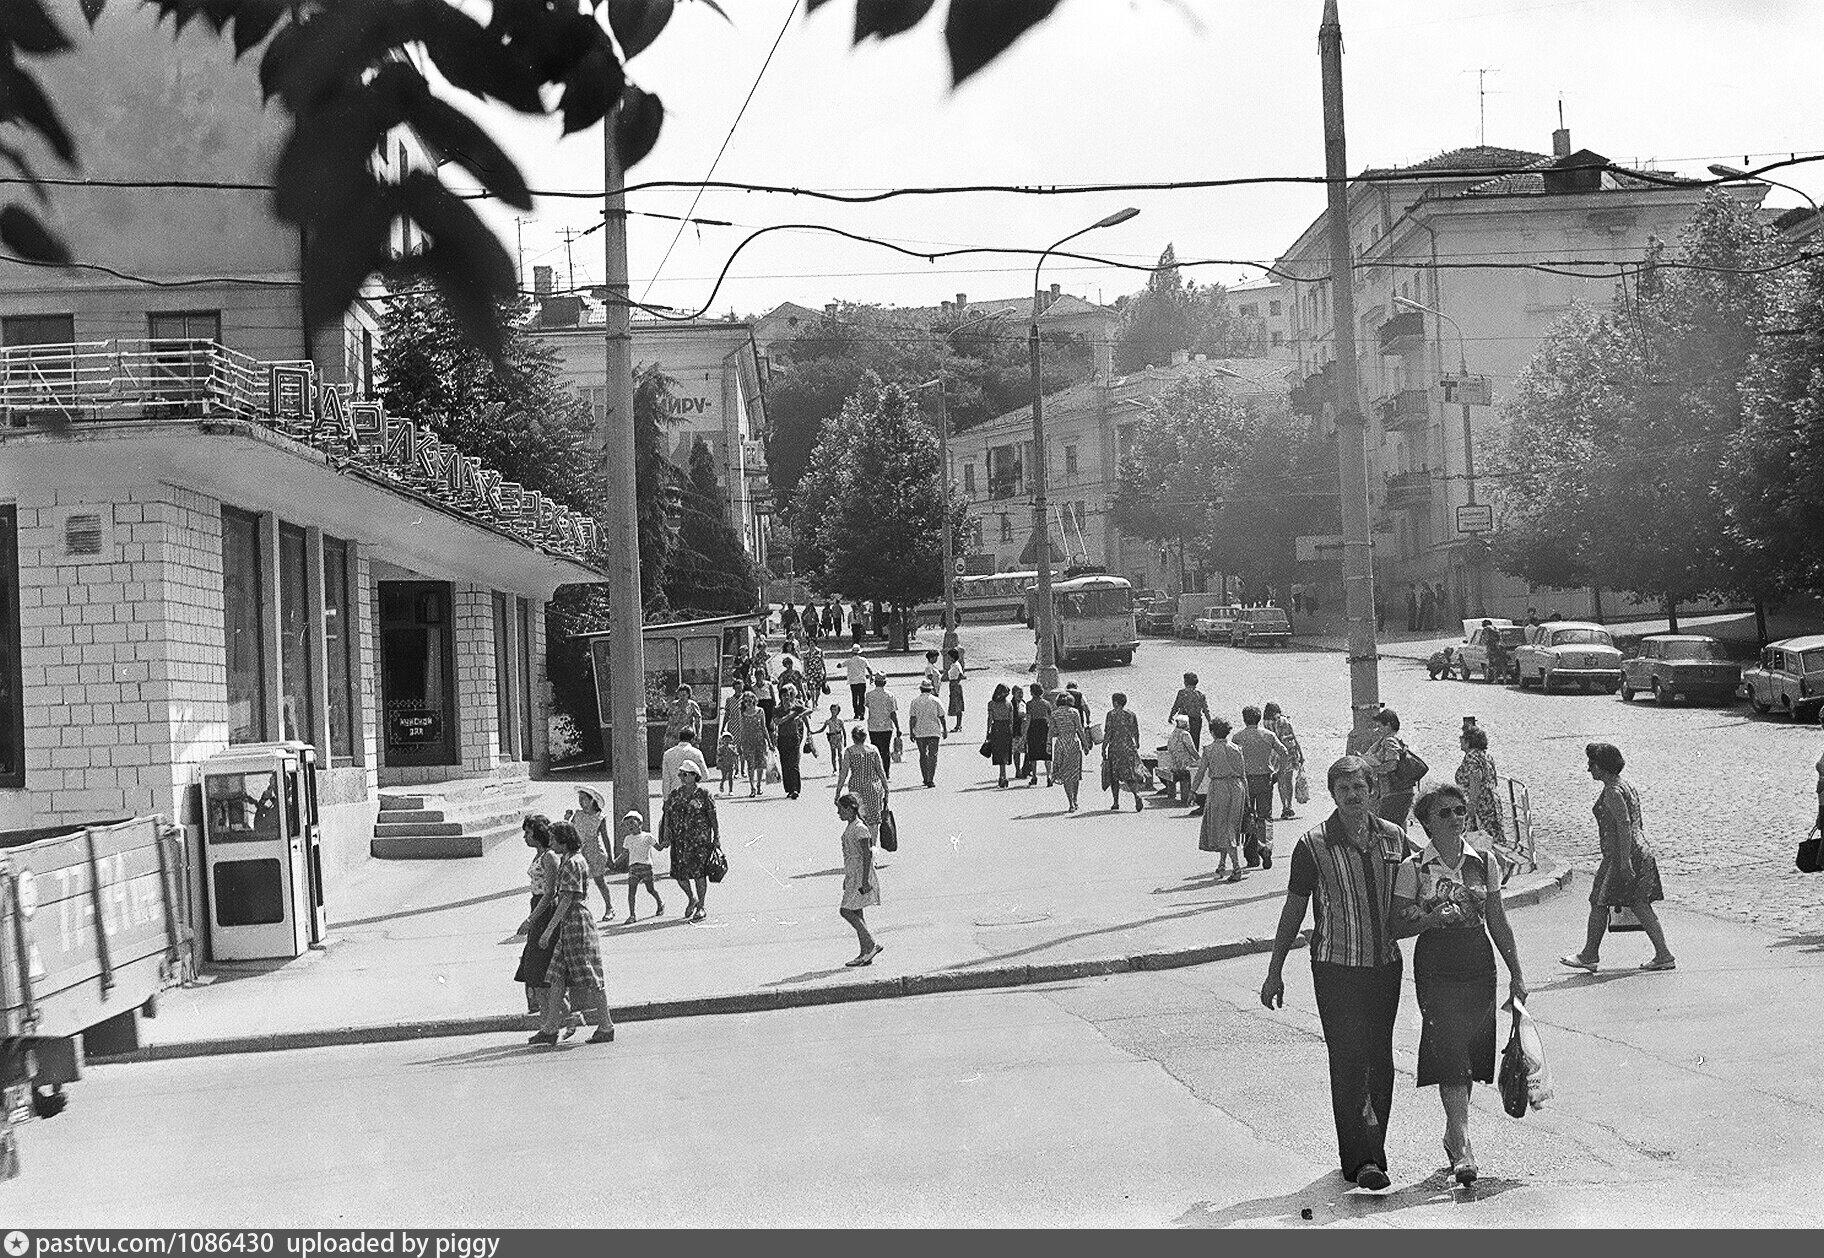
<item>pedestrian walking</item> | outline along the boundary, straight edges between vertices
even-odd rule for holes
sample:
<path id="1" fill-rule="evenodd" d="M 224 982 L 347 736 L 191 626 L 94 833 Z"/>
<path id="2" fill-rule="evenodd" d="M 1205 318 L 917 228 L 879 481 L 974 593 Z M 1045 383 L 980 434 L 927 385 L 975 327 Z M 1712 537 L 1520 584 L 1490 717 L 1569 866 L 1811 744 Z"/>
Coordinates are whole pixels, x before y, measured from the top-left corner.
<path id="1" fill-rule="evenodd" d="M 757 662 L 753 683 L 751 688 L 769 733 L 776 722 L 778 709 L 778 692 L 774 683 L 772 670 L 763 658 Z"/>
<path id="2" fill-rule="evenodd" d="M 1229 739 L 1232 727 L 1226 719 L 1212 716 L 1208 741 L 1201 751 L 1191 785 L 1192 793 L 1203 787 L 1204 801 L 1200 813 L 1199 850 L 1217 852 L 1219 857 L 1214 874 L 1220 878 L 1225 868 L 1231 870 L 1226 882 L 1235 883 L 1243 880 L 1242 859 L 1239 844 L 1246 808 L 1246 768 L 1241 751 Z"/>
<path id="3" fill-rule="evenodd" d="M 888 781 L 884 762 L 877 747 L 869 740 L 865 728 L 858 725 L 851 732 L 851 743 L 842 755 L 842 769 L 839 775 L 838 794 L 842 794 L 845 788 L 858 799 L 862 820 L 872 834 L 877 836 L 888 794 Z"/>
<path id="4" fill-rule="evenodd" d="M 1409 632 L 1416 632 L 1420 625 L 1420 602 L 1415 585 L 1409 582 L 1406 594 L 1407 620 L 1407 628 Z"/>
<path id="5" fill-rule="evenodd" d="M 680 684 L 676 689 L 666 722 L 667 744 L 676 743 L 680 731 L 689 730 L 694 739 L 701 739 L 703 716 L 701 708 L 694 698 L 692 687 L 688 684 Z"/>
<path id="6" fill-rule="evenodd" d="M 859 651 L 863 640 L 865 629 L 863 621 L 862 604 L 858 601 L 851 601 L 845 609 L 845 615 L 848 621 L 853 650 Z M 858 709 L 855 714 L 856 718 L 861 715 Z"/>
<path id="7" fill-rule="evenodd" d="M 829 694 L 827 679 L 827 661 L 823 652 L 816 644 L 808 644 L 803 655 L 803 672 L 806 688 L 805 701 L 808 708 L 814 709 L 820 704 L 822 696 Z"/>
<path id="8" fill-rule="evenodd" d="M 555 1045 L 573 993 L 591 1011 L 596 1028 L 588 1043 L 611 1042 L 616 1034 L 605 995 L 605 979 L 598 930 L 586 904 L 588 869 L 582 855 L 582 841 L 573 825 L 565 821 L 551 825 L 551 842 L 558 859 L 555 886 L 555 905 L 539 939 L 542 946 L 551 949 L 544 1014 L 540 1029 L 530 1037 L 530 1044 Z"/>
<path id="9" fill-rule="evenodd" d="M 1374 791 L 1372 767 L 1359 756 L 1344 756 L 1329 767 L 1326 785 L 1337 806 L 1330 816 L 1299 839 L 1292 852 L 1287 893 L 1260 998 L 1266 1009 L 1284 1007 L 1284 964 L 1315 898 L 1316 912 L 1309 948 L 1313 988 L 1329 1059 L 1330 1088 L 1341 1169 L 1346 1181 L 1376 1192 L 1390 1186 L 1385 1142 L 1394 1086 L 1393 1031 L 1399 1006 L 1403 963 L 1393 932 L 1392 897 L 1397 871 L 1412 849 L 1403 828 L 1379 819 L 1370 807 Z"/>
<path id="10" fill-rule="evenodd" d="M 1058 696 L 1053 696 L 1054 702 L 1059 698 L 1074 705 L 1080 716 L 1085 729 L 1092 727 L 1094 723 L 1088 704 L 1075 681 L 1066 683 L 1064 690 Z"/>
<path id="11" fill-rule="evenodd" d="M 1422 631 L 1429 631 L 1433 628 L 1436 607 L 1434 594 L 1432 588 L 1429 584 L 1420 585 L 1418 620 L 1418 628 Z"/>
<path id="12" fill-rule="evenodd" d="M 732 719 L 733 729 L 748 780 L 749 797 L 758 797 L 762 794 L 769 749 L 774 745 L 771 723 L 751 690 L 741 696 L 739 706 Z M 687 761 L 678 767 L 683 768 Z"/>
<path id="13" fill-rule="evenodd" d="M 807 709 L 794 696 L 781 715 L 775 737 L 780 768 L 782 788 L 787 799 L 797 799 L 802 789 L 801 758 L 809 733 L 809 724 L 806 718 Z"/>
<path id="14" fill-rule="evenodd" d="M 699 787 L 700 774 L 695 762 L 686 762 L 680 769 L 680 785 L 664 802 L 657 847 L 670 852 L 671 874 L 686 898 L 683 921 L 701 921 L 706 915 L 707 872 L 711 854 L 720 849 L 719 824 L 713 798 Z"/>
<path id="15" fill-rule="evenodd" d="M 1413 770 L 1408 746 L 1399 736 L 1401 724 L 1398 714 L 1392 708 L 1384 708 L 1373 717 L 1374 740 L 1360 753 L 1372 768 L 1377 796 L 1377 812 L 1384 820 L 1405 827 L 1417 783 L 1416 779 L 1408 780 Z"/>
<path id="16" fill-rule="evenodd" d="M 1055 778 L 1052 756 L 1052 736 L 1054 713 L 1054 704 L 1046 697 L 1042 685 L 1031 682 L 1022 723 L 1016 715 L 1016 728 L 1021 731 L 1020 745 L 1024 748 L 1021 776 L 1031 785 L 1036 785 L 1038 777 L 1038 765 L 1044 763 L 1047 787 L 1053 786 Z M 1014 694 L 1017 709 L 1019 691 L 1016 685 Z"/>
<path id="17" fill-rule="evenodd" d="M 841 715 L 841 708 L 839 704 L 831 704 L 828 709 L 829 715 L 817 732 L 821 733 L 825 738 L 830 751 L 830 763 L 833 774 L 840 776 L 840 759 L 847 742 L 847 726 Z"/>
<path id="18" fill-rule="evenodd" d="M 963 682 L 965 673 L 960 649 L 954 647 L 948 650 L 945 677 L 947 688 L 947 714 L 954 722 L 952 732 L 961 731 L 965 708 Z"/>
<path id="19" fill-rule="evenodd" d="M 944 671 L 939 651 L 934 650 L 925 651 L 925 663 L 922 681 L 930 682 L 934 695 L 942 683 Z"/>
<path id="20" fill-rule="evenodd" d="M 1261 728 L 1262 709 L 1249 705 L 1242 710 L 1243 728 L 1234 734 L 1232 742 L 1243 755 L 1247 800 L 1247 808 L 1244 826 L 1247 837 L 1245 853 L 1248 867 L 1271 868 L 1273 844 L 1273 794 L 1276 768 L 1279 761 L 1289 757 L 1290 752 L 1274 733 Z"/>
<path id="21" fill-rule="evenodd" d="M 864 701 L 865 722 L 868 738 L 880 752 L 882 763 L 889 778 L 895 739 L 901 735 L 897 700 L 886 690 L 887 680 L 884 674 L 876 673 Z"/>
<path id="22" fill-rule="evenodd" d="M 1282 820 L 1295 818 L 1296 814 L 1293 807 L 1298 779 L 1304 774 L 1305 762 L 1302 750 L 1292 723 L 1284 714 L 1279 703 L 1269 701 L 1263 707 L 1263 728 L 1274 734 L 1289 752 L 1275 764 L 1275 777 L 1282 806 L 1280 815 Z"/>
<path id="23" fill-rule="evenodd" d="M 1495 763 L 1488 751 L 1489 742 L 1486 730 L 1474 725 L 1466 725 L 1459 738 L 1459 744 L 1463 754 L 1454 776 L 1468 803 L 1471 830 L 1485 833 L 1495 847 L 1505 846 L 1506 838 L 1499 802 L 1499 781 Z"/>
<path id="24" fill-rule="evenodd" d="M 686 760 L 694 760 L 700 765 L 700 777 L 708 778 L 708 770 L 702 753 L 691 730 L 687 728 L 678 731 L 675 743 L 666 749 L 661 759 L 661 799 L 669 795 L 678 786 L 677 766 Z"/>
<path id="25" fill-rule="evenodd" d="M 788 600 L 785 604 L 780 614 L 780 623 L 782 634 L 789 639 L 796 631 L 799 621 L 799 613 L 793 604 Z"/>
<path id="26" fill-rule="evenodd" d="M 606 843 L 605 801 L 599 792 L 582 786 L 577 792 L 578 808 L 566 812 L 564 820 L 575 828 L 581 841 L 581 850 L 589 877 L 605 902 L 601 921 L 604 925 L 612 922 L 615 916 L 606 879 L 614 863 Z"/>
<path id="27" fill-rule="evenodd" d="M 1134 810 L 1141 811 L 1144 807 L 1142 796 L 1143 771 L 1140 759 L 1140 733 L 1137 715 L 1127 708 L 1127 695 L 1116 691 L 1111 697 L 1111 708 L 1104 719 L 1102 733 L 1102 785 L 1111 792 L 1111 811 L 1119 811 L 1121 790 L 1125 787 L 1132 795 Z"/>
<path id="28" fill-rule="evenodd" d="M 925 787 L 934 787 L 939 750 L 947 728 L 946 714 L 935 696 L 935 686 L 929 681 L 921 682 L 920 693 L 909 705 L 908 723 L 912 737 L 917 747 L 921 776 Z"/>
<path id="29" fill-rule="evenodd" d="M 1077 798 L 1083 770 L 1083 758 L 1091 744 L 1083 716 L 1061 690 L 1051 697 L 1051 711 L 1047 724 L 1050 740 L 1048 768 L 1050 780 L 1063 784 L 1069 812 L 1077 812 Z"/>
<path id="30" fill-rule="evenodd" d="M 514 979 L 524 986 L 528 1012 L 542 1023 L 548 984 L 547 976 L 552 948 L 543 942 L 545 929 L 550 923 L 555 904 L 555 892 L 559 858 L 551 847 L 551 821 L 541 814 L 530 814 L 522 820 L 522 838 L 533 855 L 527 871 L 530 887 L 530 909 L 527 917 L 519 926 L 515 936 L 525 938 Z M 575 1031 L 572 1025 L 565 1030 L 566 1038 Z"/>
<path id="31" fill-rule="evenodd" d="M 859 950 L 855 958 L 845 963 L 848 968 L 870 965 L 883 949 L 874 938 L 865 921 L 865 910 L 880 904 L 878 874 L 874 861 L 874 835 L 861 818 L 861 802 L 853 792 L 843 792 L 836 799 L 836 810 L 845 827 L 841 837 L 844 877 L 839 915 L 856 931 Z"/>
<path id="32" fill-rule="evenodd" d="M 808 599 L 800 616 L 800 625 L 804 640 L 808 644 L 814 644 L 822 632 L 821 616 L 815 603 Z"/>
<path id="33" fill-rule="evenodd" d="M 1009 686 L 998 682 L 987 705 L 986 716 L 985 745 L 989 752 L 989 759 L 998 771 L 997 787 L 1004 788 L 1008 785 L 1008 768 L 1013 760 L 1013 744 L 1015 733 L 1013 707 L 1009 700 Z"/>
<path id="34" fill-rule="evenodd" d="M 1428 790 L 1416 801 L 1414 811 L 1429 840 L 1423 850 L 1407 859 L 1397 870 L 1393 898 L 1396 937 L 1417 936 L 1413 951 L 1414 981 L 1422 1022 L 1416 1077 L 1417 1087 L 1437 1086 L 1445 1118 L 1443 1145 L 1458 1183 L 1473 1184 L 1480 1174 L 1469 1138 L 1469 1105 L 1473 1083 L 1493 1084 L 1496 1064 L 1496 972 L 1493 952 L 1498 950 L 1508 971 L 1510 998 L 1524 1003 L 1527 997 L 1514 937 L 1501 900 L 1502 870 L 1497 855 L 1478 851 L 1464 840 L 1471 809 L 1465 792 L 1447 783 Z"/>
<path id="35" fill-rule="evenodd" d="M 864 704 L 870 670 L 858 641 L 844 662 L 844 669 L 851 695 L 852 717 L 858 720 L 864 717 Z"/>
<path id="36" fill-rule="evenodd" d="M 1202 730 L 1209 718 L 1208 698 L 1198 689 L 1199 677 L 1195 672 L 1185 672 L 1183 676 L 1183 685 L 1176 695 L 1169 716 L 1183 715 L 1189 718 L 1190 737 L 1194 746 L 1200 746 Z"/>
<path id="37" fill-rule="evenodd" d="M 620 827 L 623 847 L 628 857 L 627 900 L 627 924 L 636 922 L 636 898 L 638 890 L 643 886 L 653 899 L 655 906 L 652 916 L 662 916 L 665 910 L 654 880 L 654 855 L 657 845 L 656 836 L 646 828 L 644 816 L 637 810 L 630 810 L 623 815 Z"/>
<path id="38" fill-rule="evenodd" d="M 736 775 L 741 766 L 741 754 L 739 745 L 732 730 L 725 728 L 721 734 L 717 749 L 717 761 L 722 775 L 721 792 L 732 795 L 734 789 Z"/>
<path id="39" fill-rule="evenodd" d="M 1598 742 L 1586 745 L 1589 775 L 1603 785 L 1593 809 L 1598 828 L 1601 859 L 1592 884 L 1586 942 L 1581 951 L 1560 958 L 1561 965 L 1596 973 L 1602 940 L 1610 925 L 1611 909 L 1630 909 L 1654 946 L 1654 956 L 1638 968 L 1648 971 L 1668 971 L 1677 967 L 1652 904 L 1664 898 L 1655 852 L 1647 840 L 1639 800 L 1633 785 L 1621 777 L 1626 761 L 1617 746 Z"/>
<path id="40" fill-rule="evenodd" d="M 1024 781 L 1032 762 L 1029 751 L 1027 732 L 1027 713 L 1026 692 L 1020 684 L 1016 683 L 1010 687 L 1008 701 L 1011 709 L 1012 753 L 1011 776 L 1014 781 Z"/>
<path id="41" fill-rule="evenodd" d="M 1178 802 L 1188 804 L 1191 798 L 1190 785 L 1192 774 L 1198 760 L 1198 749 L 1190 735 L 1190 717 L 1182 714 L 1173 717 L 1173 730 L 1169 736 L 1162 765 L 1166 772 L 1167 782 L 1163 793 Z"/>

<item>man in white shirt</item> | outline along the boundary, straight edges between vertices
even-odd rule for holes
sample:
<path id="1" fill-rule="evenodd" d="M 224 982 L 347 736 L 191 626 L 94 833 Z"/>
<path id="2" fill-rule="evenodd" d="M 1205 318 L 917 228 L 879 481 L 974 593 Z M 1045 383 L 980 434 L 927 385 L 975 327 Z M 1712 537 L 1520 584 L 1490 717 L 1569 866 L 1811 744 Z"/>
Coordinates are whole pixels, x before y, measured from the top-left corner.
<path id="1" fill-rule="evenodd" d="M 865 694 L 863 706 L 868 738 L 880 752 L 886 774 L 890 779 L 894 736 L 900 732 L 896 700 L 886 689 L 886 676 L 877 673 L 873 678 L 873 685 Z"/>
<path id="2" fill-rule="evenodd" d="M 661 763 L 662 798 L 667 798 L 679 785 L 678 770 L 680 765 L 686 761 L 693 761 L 698 767 L 700 780 L 708 777 L 708 768 L 701 750 L 696 744 L 693 732 L 687 728 L 678 732 L 676 743 L 664 752 Z"/>
<path id="3" fill-rule="evenodd" d="M 852 646 L 850 654 L 844 662 L 844 668 L 851 693 L 853 717 L 858 720 L 864 716 L 864 703 L 870 669 L 862 653 L 861 645 L 857 644 Z"/>
<path id="4" fill-rule="evenodd" d="M 933 787 L 939 748 L 945 734 L 947 723 L 945 711 L 936 698 L 933 682 L 921 682 L 920 693 L 912 702 L 909 709 L 909 724 L 911 734 L 918 747 L 920 770 L 925 786 Z"/>

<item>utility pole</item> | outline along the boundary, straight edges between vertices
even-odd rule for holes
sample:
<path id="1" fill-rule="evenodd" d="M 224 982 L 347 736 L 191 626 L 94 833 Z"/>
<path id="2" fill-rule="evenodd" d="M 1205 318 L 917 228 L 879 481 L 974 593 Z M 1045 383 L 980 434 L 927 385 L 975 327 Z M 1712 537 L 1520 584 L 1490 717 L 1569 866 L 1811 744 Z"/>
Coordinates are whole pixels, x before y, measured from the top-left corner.
<path id="1" fill-rule="evenodd" d="M 1327 224 L 1331 250 L 1331 280 L 1335 348 L 1333 405 L 1336 419 L 1343 540 L 1344 589 L 1353 732 L 1349 745 L 1352 751 L 1364 744 L 1373 718 L 1380 709 L 1374 612 L 1374 584 L 1369 509 L 1365 423 L 1360 407 L 1354 327 L 1355 323 L 1342 70 L 1342 35 L 1337 0 L 1325 0 L 1319 35 L 1327 186 Z"/>
<path id="2" fill-rule="evenodd" d="M 951 508 L 951 478 L 948 439 L 949 426 L 946 383 L 941 370 L 937 378 L 939 405 L 940 482 L 942 511 L 941 558 L 945 606 L 945 624 L 948 631 L 958 630 L 955 596 L 956 580 Z"/>
<path id="3" fill-rule="evenodd" d="M 516 286 L 523 290 L 524 285 L 523 228 L 525 218 L 521 216 L 515 216 L 516 238 Z"/>
<path id="4" fill-rule="evenodd" d="M 572 245 L 575 235 L 571 228 L 564 228 L 564 240 L 566 253 L 568 288 L 571 293 L 575 293 L 575 275 Z M 625 237 L 623 220 L 622 238 L 623 242 L 623 270 L 625 266 L 624 257 L 624 241 Z M 610 189 L 607 195 L 611 197 L 615 195 L 614 190 Z"/>
<path id="5" fill-rule="evenodd" d="M 605 470 L 606 528 L 603 543 L 608 574 L 610 623 L 609 736 L 615 819 L 635 810 L 650 820 L 645 677 L 631 342 L 631 312 L 623 169 L 614 141 L 619 105 L 604 118 L 604 243 L 606 282 L 604 407 L 591 443 Z M 567 254 L 573 233 L 565 229 Z"/>

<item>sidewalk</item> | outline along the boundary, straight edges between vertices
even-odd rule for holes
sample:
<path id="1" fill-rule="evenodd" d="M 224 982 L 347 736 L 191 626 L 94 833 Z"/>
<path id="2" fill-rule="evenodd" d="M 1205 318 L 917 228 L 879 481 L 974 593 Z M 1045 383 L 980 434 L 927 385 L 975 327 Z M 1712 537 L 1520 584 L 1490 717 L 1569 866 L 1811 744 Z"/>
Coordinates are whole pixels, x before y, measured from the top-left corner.
<path id="1" fill-rule="evenodd" d="M 775 784 L 764 798 L 717 797 L 730 874 L 710 891 L 705 922 L 681 923 L 682 894 L 660 873 L 666 916 L 653 918 L 651 899 L 642 891 L 637 924 L 627 925 L 623 877 L 611 877 L 618 923 L 603 930 L 611 1000 L 617 1019 L 636 1020 L 886 997 L 1192 964 L 1271 949 L 1293 839 L 1328 811 L 1304 805 L 1300 820 L 1276 822 L 1279 861 L 1233 886 L 1210 879 L 1215 855 L 1196 850 L 1196 822 L 1177 807 L 1116 814 L 1086 780 L 1077 815 L 1066 814 L 1062 787 L 996 787 L 972 731 L 946 739 L 935 790 L 920 786 L 913 758 L 896 767 L 892 800 L 902 849 L 880 859 L 883 904 L 867 914 L 885 952 L 868 970 L 845 968 L 856 949 L 853 933 L 836 914 L 841 882 L 839 830 L 827 764 L 812 760 L 801 799 L 786 801 Z M 141 1021 L 141 1059 L 522 1029 L 525 1023 L 523 990 L 511 981 L 522 943 L 513 933 L 527 912 L 526 849 L 511 839 L 477 859 L 430 862 L 366 860 L 328 894 L 332 936 L 325 947 L 291 961 L 215 965 L 199 982 L 161 995 L 158 1017 Z M 1509 895 L 1527 903 L 1557 890 L 1570 871 L 1548 867 L 1510 882 Z M 535 783 L 541 809 L 555 817 L 573 804 L 576 780 Z"/>

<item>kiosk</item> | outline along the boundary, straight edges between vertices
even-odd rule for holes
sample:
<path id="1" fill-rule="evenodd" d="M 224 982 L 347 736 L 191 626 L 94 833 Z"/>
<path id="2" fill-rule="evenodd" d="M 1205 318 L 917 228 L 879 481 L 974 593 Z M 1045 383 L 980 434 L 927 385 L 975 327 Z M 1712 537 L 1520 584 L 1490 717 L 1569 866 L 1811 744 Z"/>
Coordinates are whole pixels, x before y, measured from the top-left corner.
<path id="1" fill-rule="evenodd" d="M 212 959 L 220 961 L 293 958 L 326 938 L 317 778 L 317 751 L 310 745 L 292 742 L 235 745 L 208 758 L 201 767 L 208 936 Z"/>
<path id="2" fill-rule="evenodd" d="M 665 749 L 665 733 L 679 684 L 688 683 L 702 712 L 704 736 L 700 744 L 707 763 L 713 767 L 724 686 L 731 684 L 734 658 L 738 648 L 752 648 L 754 633 L 766 614 L 759 612 L 693 620 L 643 625 L 648 768 L 658 769 Z M 610 675 L 609 632 L 579 634 L 589 643 L 607 768 L 611 746 L 608 683 Z"/>

